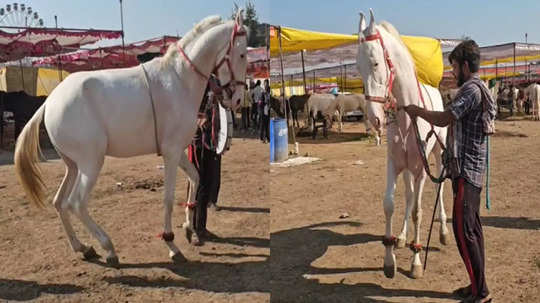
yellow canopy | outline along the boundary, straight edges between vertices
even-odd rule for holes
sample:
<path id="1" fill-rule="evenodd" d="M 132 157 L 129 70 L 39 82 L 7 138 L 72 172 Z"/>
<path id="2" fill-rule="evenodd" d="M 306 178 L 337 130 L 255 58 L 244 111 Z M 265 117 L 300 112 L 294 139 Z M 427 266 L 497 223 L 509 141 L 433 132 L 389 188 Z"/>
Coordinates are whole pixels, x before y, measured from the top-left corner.
<path id="1" fill-rule="evenodd" d="M 439 41 L 433 38 L 410 36 L 400 36 L 409 50 L 415 63 L 419 80 L 423 83 L 438 87 L 443 75 L 443 67 L 442 50 Z M 285 27 L 281 27 L 282 49 L 283 53 L 292 52 L 298 52 L 304 49 L 309 50 L 316 50 L 327 49 L 348 44 L 358 43 L 357 35 L 352 35 L 325 33 L 302 30 Z M 271 56 L 277 56 L 279 53 L 278 28 L 271 27 L 270 36 L 270 48 Z"/>

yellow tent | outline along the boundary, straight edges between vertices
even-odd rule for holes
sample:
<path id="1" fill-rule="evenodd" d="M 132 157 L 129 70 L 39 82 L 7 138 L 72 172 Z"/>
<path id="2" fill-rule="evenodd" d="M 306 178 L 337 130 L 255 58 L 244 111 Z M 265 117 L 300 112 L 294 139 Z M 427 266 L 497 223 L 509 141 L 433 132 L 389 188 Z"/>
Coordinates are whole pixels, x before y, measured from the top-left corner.
<path id="1" fill-rule="evenodd" d="M 279 45 L 278 32 L 281 32 L 282 42 L 282 50 L 284 53 L 291 52 L 298 52 L 304 49 L 309 50 L 316 50 L 327 49 L 348 44 L 358 43 L 357 35 L 352 35 L 325 33 L 302 30 L 285 27 L 271 27 L 270 32 L 270 48 L 271 56 L 277 56 L 279 53 Z M 443 63 L 441 46 L 439 41 L 433 38 L 410 36 L 400 36 L 409 50 L 415 62 L 418 76 L 421 82 L 436 87 L 438 87 L 443 75 Z"/>
<path id="2" fill-rule="evenodd" d="M 49 95 L 52 90 L 64 79 L 70 74 L 63 70 L 61 76 L 59 70 L 54 69 L 30 67 L 8 66 L 0 69 L 0 90 L 8 92 L 19 91 L 25 91 L 28 95 L 36 96 Z"/>

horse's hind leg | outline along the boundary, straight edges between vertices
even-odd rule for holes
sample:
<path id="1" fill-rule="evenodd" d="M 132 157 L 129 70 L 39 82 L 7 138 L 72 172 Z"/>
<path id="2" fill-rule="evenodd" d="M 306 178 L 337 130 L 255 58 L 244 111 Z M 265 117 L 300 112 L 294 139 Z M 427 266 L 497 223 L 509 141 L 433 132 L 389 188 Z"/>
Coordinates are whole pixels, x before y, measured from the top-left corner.
<path id="1" fill-rule="evenodd" d="M 99 241 L 102 248 L 108 252 L 107 263 L 114 265 L 118 263 L 118 258 L 116 254 L 112 243 L 108 235 L 103 230 L 91 217 L 88 212 L 87 205 L 90 193 L 95 184 L 104 160 L 104 156 L 101 156 L 100 159 L 87 159 L 82 163 L 78 163 L 79 171 L 73 190 L 69 198 L 68 203 L 72 210 L 77 216 L 93 236 Z"/>
<path id="2" fill-rule="evenodd" d="M 406 243 L 407 237 L 407 229 L 409 219 L 411 215 L 412 208 L 414 200 L 414 191 L 413 174 L 408 170 L 403 171 L 403 177 L 406 195 L 406 209 L 404 218 L 401 232 L 397 238 L 397 242 L 396 246 L 399 248 L 404 248 Z"/>
<path id="3" fill-rule="evenodd" d="M 448 241 L 448 236 L 449 232 L 446 223 L 447 218 L 445 210 L 443 199 L 444 193 L 444 184 L 445 183 L 441 184 L 439 199 L 439 219 L 441 224 L 439 232 L 440 240 L 441 244 L 447 245 Z M 439 176 L 443 170 L 442 155 L 442 150 L 439 144 L 435 144 L 434 150 L 435 160 L 436 158 L 437 176 Z M 436 185 L 437 187 L 440 185 Z"/>
<path id="4" fill-rule="evenodd" d="M 421 174 L 415 181 L 415 200 L 412 214 L 413 222 L 415 226 L 414 235 L 414 240 L 410 247 L 413 252 L 413 261 L 411 265 L 411 278 L 421 278 L 423 275 L 423 271 L 422 264 L 420 258 L 420 252 L 421 248 L 420 239 L 420 228 L 422 216 L 422 205 L 421 207 L 423 189 L 427 175 L 423 170 Z"/>
<path id="5" fill-rule="evenodd" d="M 62 182 L 53 200 L 53 203 L 59 215 L 68 238 L 68 240 L 72 248 L 76 252 L 80 252 L 84 254 L 85 258 L 90 259 L 98 256 L 97 255 L 93 248 L 81 244 L 74 231 L 69 216 L 69 210 L 67 202 L 67 199 L 73 188 L 77 175 L 78 170 L 76 164 L 70 159 L 63 154 L 59 153 L 66 165 L 66 173 Z"/>

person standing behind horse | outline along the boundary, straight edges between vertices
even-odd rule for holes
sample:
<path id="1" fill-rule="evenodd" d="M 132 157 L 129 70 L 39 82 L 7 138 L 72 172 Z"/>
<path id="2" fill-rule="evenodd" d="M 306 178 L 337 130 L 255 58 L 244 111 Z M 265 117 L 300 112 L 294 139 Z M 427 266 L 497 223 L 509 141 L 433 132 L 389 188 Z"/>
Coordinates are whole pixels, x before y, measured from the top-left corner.
<path id="1" fill-rule="evenodd" d="M 188 148 L 189 158 L 191 162 L 195 164 L 199 174 L 199 184 L 196 193 L 196 205 L 193 219 L 195 232 L 190 240 L 193 245 L 198 246 L 202 245 L 204 239 L 213 236 L 208 231 L 206 227 L 207 217 L 207 209 L 210 203 L 216 203 L 220 182 L 221 155 L 216 153 L 216 149 L 217 143 L 216 134 L 219 129 L 219 105 L 216 99 L 219 97 L 210 91 L 210 85 L 208 85 L 205 92 L 199 111 L 197 122 L 198 128 L 192 144 Z M 216 81 L 211 78 L 210 81 Z"/>
<path id="2" fill-rule="evenodd" d="M 418 116 L 432 124 L 441 127 L 450 125 L 448 143 L 447 147 L 451 154 L 450 169 L 454 193 L 453 227 L 458 249 L 463 260 L 471 282 L 469 286 L 458 289 L 454 293 L 466 299 L 462 302 L 480 303 L 491 302 L 491 298 L 487 287 L 485 271 L 484 238 L 479 214 L 480 204 L 480 196 L 485 173 L 487 154 L 487 142 L 486 137 L 494 132 L 495 103 L 487 88 L 477 74 L 479 68 L 480 56 L 478 45 L 472 40 L 466 40 L 459 44 L 450 54 L 449 60 L 452 65 L 454 75 L 457 79 L 459 90 L 453 101 L 444 112 L 431 111 L 412 105 L 405 107 L 405 111 L 414 119 Z"/>
<path id="3" fill-rule="evenodd" d="M 252 111 L 254 114 L 254 122 L 256 126 L 256 129 L 259 129 L 260 125 L 260 121 L 262 114 L 263 108 L 262 106 L 264 94 L 264 90 L 261 86 L 261 81 L 259 80 L 258 79 L 252 91 Z"/>
<path id="4" fill-rule="evenodd" d="M 265 78 L 264 83 L 265 84 L 264 91 L 262 97 L 262 103 L 261 105 L 262 109 L 260 119 L 260 140 L 264 143 L 270 142 L 269 135 L 269 120 L 270 98 L 270 89 L 269 80 Z"/>
<path id="5" fill-rule="evenodd" d="M 250 125 L 250 109 L 252 101 L 251 97 L 251 93 L 248 89 L 248 85 L 246 84 L 245 83 L 244 99 L 241 104 L 242 129 L 247 131 Z"/>

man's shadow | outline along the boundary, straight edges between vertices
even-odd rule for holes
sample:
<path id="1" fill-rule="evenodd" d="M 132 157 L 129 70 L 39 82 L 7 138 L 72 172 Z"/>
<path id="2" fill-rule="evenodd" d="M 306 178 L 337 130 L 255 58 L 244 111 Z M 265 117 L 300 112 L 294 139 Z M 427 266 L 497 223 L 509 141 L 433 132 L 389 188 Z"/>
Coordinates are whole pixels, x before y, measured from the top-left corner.
<path id="1" fill-rule="evenodd" d="M 34 281 L 30 281 L 10 279 L 0 279 L 0 300 L 27 301 L 36 299 L 40 297 L 42 293 L 62 295 L 71 294 L 82 292 L 85 288 L 70 284 L 40 284 Z"/>
<path id="2" fill-rule="evenodd" d="M 409 296 L 414 297 L 449 298 L 450 294 L 443 292 L 400 289 L 388 289 L 373 283 L 362 283 L 353 285 L 338 283 L 331 284 L 321 283 L 315 279 L 308 279 L 305 275 L 341 274 L 363 272 L 383 272 L 382 267 L 376 267 L 322 268 L 311 265 L 314 261 L 323 256 L 330 246 L 337 246 L 361 244 L 381 241 L 383 236 L 364 233 L 346 235 L 333 231 L 327 228 L 344 226 L 361 227 L 361 223 L 349 221 L 338 221 L 322 223 L 278 232 L 271 234 L 271 251 L 270 258 L 271 280 L 271 302 L 278 302 L 373 302 L 387 302 L 371 298 L 372 296 L 393 297 Z M 403 273 L 403 269 L 398 270 Z"/>

